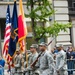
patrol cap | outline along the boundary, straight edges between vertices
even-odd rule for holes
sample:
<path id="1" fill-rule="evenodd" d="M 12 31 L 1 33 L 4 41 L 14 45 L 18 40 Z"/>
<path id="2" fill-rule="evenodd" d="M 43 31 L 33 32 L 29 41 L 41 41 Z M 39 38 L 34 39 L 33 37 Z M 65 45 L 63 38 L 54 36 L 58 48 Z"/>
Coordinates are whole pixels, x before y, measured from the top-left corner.
<path id="1" fill-rule="evenodd" d="M 38 45 L 37 44 L 33 44 L 29 47 L 32 48 L 38 48 Z"/>
<path id="2" fill-rule="evenodd" d="M 56 47 L 63 47 L 63 45 L 61 44 L 56 44 Z"/>
<path id="3" fill-rule="evenodd" d="M 46 46 L 48 45 L 44 42 L 42 42 L 38 45 L 41 46 Z"/>

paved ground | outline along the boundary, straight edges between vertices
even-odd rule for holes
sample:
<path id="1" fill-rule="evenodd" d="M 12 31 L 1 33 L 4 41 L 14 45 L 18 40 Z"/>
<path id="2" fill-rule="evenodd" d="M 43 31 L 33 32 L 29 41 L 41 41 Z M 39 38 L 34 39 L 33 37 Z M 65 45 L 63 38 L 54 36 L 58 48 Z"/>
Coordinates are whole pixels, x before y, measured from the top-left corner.
<path id="1" fill-rule="evenodd" d="M 6 69 L 4 75 L 10 75 L 9 72 L 8 74 Z M 67 71 L 66 70 L 65 75 L 68 75 Z M 75 71 L 74 70 L 74 75 L 75 75 Z"/>
<path id="2" fill-rule="evenodd" d="M 4 75 L 10 75 L 9 72 L 8 74 L 6 69 Z M 66 71 L 65 74 L 66 75 L 68 75 Z"/>

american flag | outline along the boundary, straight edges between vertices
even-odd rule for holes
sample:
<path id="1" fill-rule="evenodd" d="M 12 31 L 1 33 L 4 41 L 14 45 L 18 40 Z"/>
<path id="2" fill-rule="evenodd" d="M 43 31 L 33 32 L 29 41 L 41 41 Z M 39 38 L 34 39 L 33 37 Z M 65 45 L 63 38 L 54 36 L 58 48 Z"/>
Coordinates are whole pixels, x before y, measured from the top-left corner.
<path id="1" fill-rule="evenodd" d="M 10 39 L 11 32 L 10 34 L 11 30 L 11 26 L 10 17 L 10 11 L 9 4 L 7 8 L 6 19 L 6 26 L 5 31 L 4 42 L 2 54 L 3 56 L 6 60 L 6 61 L 10 61 L 11 60 L 8 54 L 9 45 Z"/>

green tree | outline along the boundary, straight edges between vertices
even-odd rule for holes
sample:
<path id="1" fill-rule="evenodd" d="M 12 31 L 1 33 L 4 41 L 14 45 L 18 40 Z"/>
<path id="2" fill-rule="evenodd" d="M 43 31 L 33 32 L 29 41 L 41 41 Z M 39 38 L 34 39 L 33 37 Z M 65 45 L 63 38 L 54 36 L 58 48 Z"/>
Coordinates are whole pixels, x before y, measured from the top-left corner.
<path id="1" fill-rule="evenodd" d="M 38 41 L 42 38 L 53 36 L 57 36 L 60 31 L 62 30 L 67 31 L 66 28 L 67 28 L 71 27 L 71 23 L 63 24 L 61 22 L 61 24 L 55 21 L 53 22 L 51 26 L 45 26 L 37 25 L 36 21 L 37 23 L 37 21 L 45 23 L 50 21 L 46 18 L 48 18 L 51 17 L 55 12 L 52 7 L 52 3 L 48 0 L 28 0 L 27 3 L 27 8 L 29 12 L 29 14 L 25 14 L 26 17 L 30 17 L 31 19 L 32 30 L 33 32 L 33 36 L 35 36 L 34 40 L 35 38 L 35 41 L 39 42 Z M 39 14 L 37 13 L 40 12 Z"/>

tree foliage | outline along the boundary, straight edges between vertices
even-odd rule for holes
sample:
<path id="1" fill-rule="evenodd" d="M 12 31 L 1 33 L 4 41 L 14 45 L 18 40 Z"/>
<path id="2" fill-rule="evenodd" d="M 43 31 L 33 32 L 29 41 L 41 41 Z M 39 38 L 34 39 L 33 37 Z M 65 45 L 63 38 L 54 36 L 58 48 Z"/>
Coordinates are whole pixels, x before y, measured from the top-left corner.
<path id="1" fill-rule="evenodd" d="M 58 33 L 63 30 L 65 32 L 66 31 L 67 33 L 67 29 L 65 29 L 71 27 L 71 23 L 64 24 L 60 23 L 59 23 L 55 21 L 51 26 L 45 27 L 41 27 L 37 26 L 35 32 L 36 30 L 36 35 L 38 35 L 34 37 L 38 40 L 43 37 L 46 38 L 47 37 L 49 37 L 52 36 L 50 37 L 54 36 L 58 36 Z"/>
<path id="2" fill-rule="evenodd" d="M 38 24 L 36 23 L 37 21 L 47 23 L 45 22 L 49 22 L 49 20 L 47 18 L 51 17 L 54 13 L 55 12 L 52 7 L 52 2 L 51 4 L 49 0 L 28 0 L 27 3 L 27 8 L 29 12 L 29 14 L 25 14 L 26 17 L 30 17 L 31 19 L 33 32 L 33 36 L 35 36 L 35 41 L 38 41 L 42 38 L 46 37 L 50 36 L 48 37 L 53 36 L 57 36 L 60 31 L 62 30 L 67 31 L 66 28 L 67 28 L 71 27 L 71 23 L 64 24 L 56 22 L 55 20 L 52 25 L 47 27 L 47 26 L 36 25 Z"/>
<path id="3" fill-rule="evenodd" d="M 40 0 L 36 1 L 32 0 L 28 0 L 27 5 L 27 9 L 29 10 L 29 14 L 26 14 L 27 17 L 34 18 L 35 20 L 42 21 L 47 21 L 46 18 L 47 18 L 53 14 L 54 12 L 54 10 L 52 8 L 52 4 L 48 2 L 50 1 L 46 0 Z M 40 14 L 37 13 L 40 12 Z M 31 7 L 31 12 L 30 10 Z M 36 6 L 36 7 L 35 8 L 35 6 Z"/>

